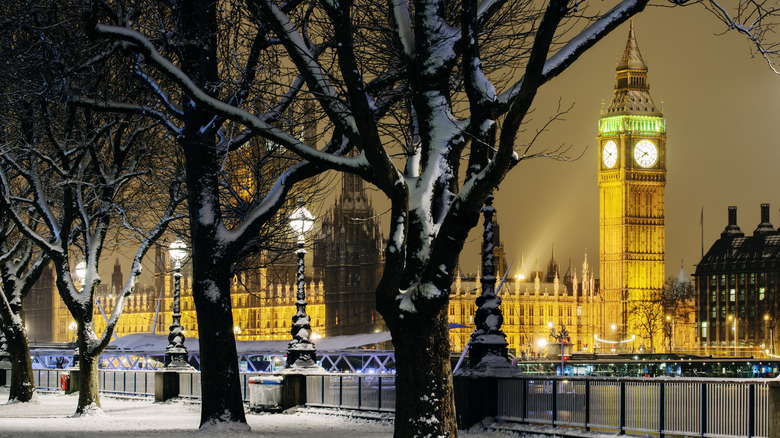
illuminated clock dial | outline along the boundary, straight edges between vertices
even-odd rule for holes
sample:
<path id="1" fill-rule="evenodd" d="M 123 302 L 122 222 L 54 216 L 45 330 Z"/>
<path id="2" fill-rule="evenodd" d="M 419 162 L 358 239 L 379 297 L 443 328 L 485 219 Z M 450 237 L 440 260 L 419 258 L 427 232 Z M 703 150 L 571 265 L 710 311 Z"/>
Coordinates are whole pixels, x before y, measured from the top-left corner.
<path id="1" fill-rule="evenodd" d="M 634 146 L 634 157 L 637 164 L 642 167 L 646 168 L 652 166 L 657 162 L 658 156 L 658 149 L 650 140 L 641 140 Z"/>
<path id="2" fill-rule="evenodd" d="M 612 168 L 615 164 L 617 160 L 617 155 L 618 151 L 616 143 L 613 141 L 609 141 L 604 145 L 603 152 L 603 157 L 602 157 L 605 168 Z"/>

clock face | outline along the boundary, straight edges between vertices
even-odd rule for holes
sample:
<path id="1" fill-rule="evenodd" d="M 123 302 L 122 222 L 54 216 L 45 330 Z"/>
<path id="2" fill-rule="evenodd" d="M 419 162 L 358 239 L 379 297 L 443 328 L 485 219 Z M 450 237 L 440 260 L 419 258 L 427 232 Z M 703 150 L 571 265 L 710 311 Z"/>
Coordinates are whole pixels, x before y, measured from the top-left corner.
<path id="1" fill-rule="evenodd" d="M 636 145 L 634 149 L 634 157 L 636 162 L 639 166 L 647 168 L 655 164 L 658 158 L 658 149 L 650 140 L 641 140 Z"/>
<path id="2" fill-rule="evenodd" d="M 615 164 L 617 160 L 617 155 L 618 151 L 617 146 L 615 142 L 610 140 L 604 145 L 603 152 L 603 157 L 602 157 L 605 168 L 612 168 Z"/>

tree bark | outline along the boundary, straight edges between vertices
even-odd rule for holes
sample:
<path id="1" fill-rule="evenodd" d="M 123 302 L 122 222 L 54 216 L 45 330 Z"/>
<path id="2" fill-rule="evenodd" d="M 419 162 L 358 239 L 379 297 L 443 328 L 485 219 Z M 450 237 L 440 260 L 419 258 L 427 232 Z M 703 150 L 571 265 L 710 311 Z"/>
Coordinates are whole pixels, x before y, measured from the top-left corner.
<path id="1" fill-rule="evenodd" d="M 230 275 L 226 268 L 221 270 L 219 266 L 210 266 L 211 254 L 205 253 L 193 259 L 193 271 L 195 275 L 193 287 L 193 294 L 197 312 L 200 353 L 202 402 L 200 427 L 226 422 L 246 423 L 243 401 L 241 391 L 236 346 L 233 331 L 232 307 L 230 300 Z M 205 274 L 198 275 L 199 271 Z"/>
<path id="2" fill-rule="evenodd" d="M 8 352 L 10 356 L 11 366 L 11 377 L 8 402 L 27 402 L 32 399 L 36 391 L 28 340 L 26 335 L 23 330 L 16 330 L 12 328 L 5 333 Z"/>
<path id="3" fill-rule="evenodd" d="M 447 307 L 443 307 L 432 318 L 425 314 L 405 314 L 391 329 L 396 358 L 396 403 L 394 437 L 399 438 L 424 437 L 457 437 L 457 423 L 455 414 L 454 393 L 451 368 L 447 318 Z"/>
<path id="4" fill-rule="evenodd" d="M 186 158 L 185 163 L 192 248 L 193 285 L 192 292 L 197 314 L 201 363 L 201 387 L 202 391 L 201 430 L 213 424 L 230 422 L 246 424 L 239 374 L 236 346 L 233 331 L 232 307 L 230 297 L 231 264 L 225 241 L 221 240 L 218 233 L 221 215 L 219 201 L 219 165 L 222 161 L 217 152 L 213 137 L 202 135 L 194 128 L 203 125 L 197 119 L 208 117 L 206 113 L 192 112 L 193 120 L 188 123 L 182 143 Z"/>
<path id="5" fill-rule="evenodd" d="M 79 393 L 78 402 L 75 414 L 78 416 L 89 412 L 91 408 L 97 407 L 101 407 L 99 395 L 99 373 L 98 369 L 99 359 L 99 354 L 97 357 L 88 351 L 83 340 L 83 334 L 79 339 L 78 345 L 79 349 Z"/>

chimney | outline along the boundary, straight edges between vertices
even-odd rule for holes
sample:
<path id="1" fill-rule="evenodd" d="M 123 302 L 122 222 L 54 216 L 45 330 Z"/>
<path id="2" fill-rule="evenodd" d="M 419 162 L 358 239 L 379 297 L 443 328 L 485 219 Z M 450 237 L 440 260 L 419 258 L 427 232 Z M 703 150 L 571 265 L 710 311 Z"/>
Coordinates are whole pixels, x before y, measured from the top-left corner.
<path id="1" fill-rule="evenodd" d="M 774 234 L 777 233 L 770 222 L 770 216 L 769 209 L 770 205 L 767 203 L 761 203 L 761 222 L 758 226 L 754 232 L 754 235 L 758 236 L 770 234 Z"/>
<path id="2" fill-rule="evenodd" d="M 721 238 L 727 238 L 744 237 L 744 233 L 743 233 L 737 224 L 737 206 L 728 206 L 728 224 L 724 231 L 721 234 Z"/>

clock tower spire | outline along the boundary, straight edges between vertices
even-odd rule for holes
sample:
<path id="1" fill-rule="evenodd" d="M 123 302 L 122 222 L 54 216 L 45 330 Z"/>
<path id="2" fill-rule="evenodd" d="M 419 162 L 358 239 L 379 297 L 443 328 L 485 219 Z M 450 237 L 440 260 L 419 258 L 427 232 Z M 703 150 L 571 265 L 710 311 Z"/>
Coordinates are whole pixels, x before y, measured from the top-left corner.
<path id="1" fill-rule="evenodd" d="M 641 303 L 644 309 L 655 294 L 663 289 L 665 275 L 664 268 L 665 235 L 664 220 L 664 204 L 666 173 L 666 129 L 662 112 L 656 107 L 650 94 L 647 78 L 648 68 L 639 50 L 632 19 L 625 50 L 617 65 L 614 94 L 608 107 L 602 110 L 599 126 L 598 142 L 599 146 L 600 240 L 600 289 L 605 305 L 603 327 L 616 326 L 614 337 L 624 341 L 636 335 L 636 342 L 649 341 L 651 334 L 645 333 L 639 312 L 631 311 Z"/>

